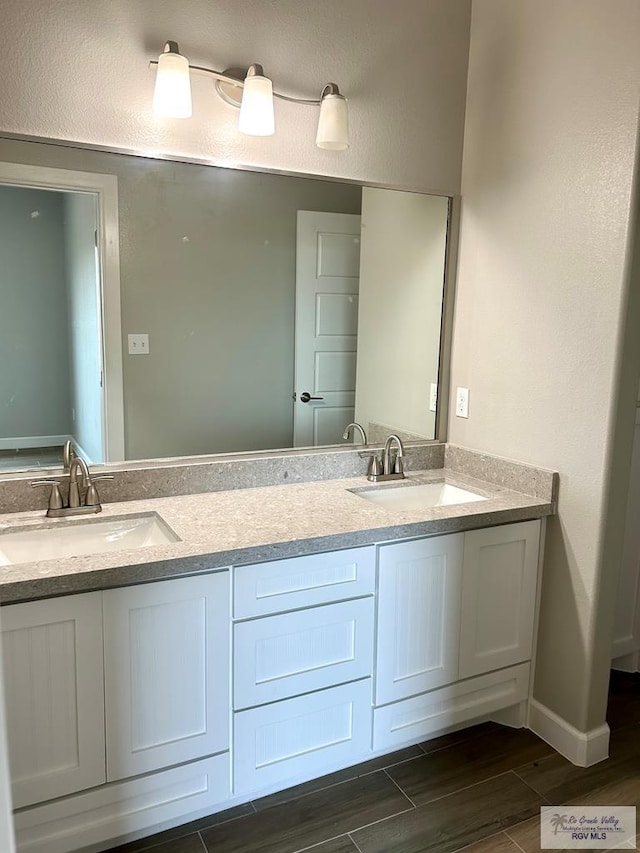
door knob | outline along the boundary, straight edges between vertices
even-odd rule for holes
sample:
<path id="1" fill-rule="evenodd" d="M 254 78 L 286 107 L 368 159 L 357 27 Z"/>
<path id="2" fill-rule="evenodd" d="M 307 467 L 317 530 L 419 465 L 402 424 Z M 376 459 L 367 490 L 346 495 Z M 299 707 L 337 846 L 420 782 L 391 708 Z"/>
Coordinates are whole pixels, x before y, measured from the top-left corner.
<path id="1" fill-rule="evenodd" d="M 301 393 L 300 398 L 300 402 L 307 403 L 313 400 L 322 400 L 325 398 L 318 396 L 311 396 L 310 393 L 305 391 Z"/>

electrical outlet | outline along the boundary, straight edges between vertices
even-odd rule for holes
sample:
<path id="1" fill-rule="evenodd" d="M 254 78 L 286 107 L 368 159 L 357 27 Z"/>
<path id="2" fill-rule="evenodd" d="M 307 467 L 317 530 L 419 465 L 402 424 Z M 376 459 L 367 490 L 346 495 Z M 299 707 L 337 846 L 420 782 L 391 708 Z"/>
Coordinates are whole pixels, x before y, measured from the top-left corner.
<path id="1" fill-rule="evenodd" d="M 132 355 L 140 355 L 149 354 L 149 334 L 128 334 L 128 353 Z"/>
<path id="2" fill-rule="evenodd" d="M 458 387 L 456 390 L 456 416 L 463 418 L 469 418 L 469 389 L 467 388 Z"/>
<path id="3" fill-rule="evenodd" d="M 430 386 L 429 411 L 436 412 L 437 408 L 437 383 L 431 383 Z"/>

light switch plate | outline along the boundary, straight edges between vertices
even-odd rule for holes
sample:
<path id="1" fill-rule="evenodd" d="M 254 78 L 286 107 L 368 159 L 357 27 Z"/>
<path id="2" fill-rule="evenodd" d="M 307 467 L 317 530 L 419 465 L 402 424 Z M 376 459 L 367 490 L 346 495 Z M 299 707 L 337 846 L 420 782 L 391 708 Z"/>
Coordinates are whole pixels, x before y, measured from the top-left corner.
<path id="1" fill-rule="evenodd" d="M 469 388 L 458 387 L 456 390 L 456 416 L 463 418 L 469 418 Z"/>
<path id="2" fill-rule="evenodd" d="M 132 355 L 142 355 L 149 354 L 149 334 L 128 334 L 128 353 Z"/>
<path id="3" fill-rule="evenodd" d="M 436 412 L 437 408 L 437 383 L 431 383 L 430 386 L 429 411 Z"/>

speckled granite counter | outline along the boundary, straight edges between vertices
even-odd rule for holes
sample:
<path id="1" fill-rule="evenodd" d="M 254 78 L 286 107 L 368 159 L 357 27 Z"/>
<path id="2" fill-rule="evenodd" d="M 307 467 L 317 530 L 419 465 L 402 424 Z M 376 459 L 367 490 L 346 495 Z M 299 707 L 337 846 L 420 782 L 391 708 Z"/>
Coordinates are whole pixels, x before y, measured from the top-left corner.
<path id="1" fill-rule="evenodd" d="M 262 487 L 107 504 L 99 517 L 46 520 L 41 510 L 0 516 L 0 534 L 24 526 L 61 526 L 156 512 L 180 538 L 180 542 L 129 550 L 12 565 L 0 568 L 0 602 L 6 603 L 65 594 L 84 592 L 209 571 L 218 568 L 382 542 L 395 539 L 449 533 L 542 517 L 553 513 L 558 478 L 549 471 L 536 478 L 528 473 L 526 483 L 529 495 L 461 473 L 466 463 L 461 448 L 456 459 L 457 471 L 447 467 L 411 473 L 403 483 L 376 484 L 375 488 L 404 488 L 414 484 L 442 481 L 483 494 L 488 500 L 416 511 L 391 510 L 365 500 L 352 491 L 373 487 L 362 477 Z M 521 465 L 522 471 L 538 471 Z"/>

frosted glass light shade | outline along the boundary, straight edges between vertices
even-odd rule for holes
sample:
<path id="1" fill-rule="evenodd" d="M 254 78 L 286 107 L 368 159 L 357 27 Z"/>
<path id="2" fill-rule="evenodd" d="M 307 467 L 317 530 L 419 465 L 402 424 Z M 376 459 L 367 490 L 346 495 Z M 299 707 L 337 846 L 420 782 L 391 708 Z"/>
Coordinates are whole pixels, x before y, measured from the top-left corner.
<path id="1" fill-rule="evenodd" d="M 153 110 L 160 115 L 176 118 L 189 118 L 192 114 L 192 103 L 190 82 L 189 65 L 187 58 L 178 53 L 172 52 L 165 52 L 158 58 L 157 74 L 153 102 Z"/>
<path id="2" fill-rule="evenodd" d="M 270 79 L 257 74 L 249 75 L 245 78 L 238 128 L 241 133 L 254 136 L 269 136 L 275 134 L 275 124 L 272 83 Z"/>
<path id="3" fill-rule="evenodd" d="M 349 146 L 349 133 L 347 100 L 341 94 L 325 94 L 322 99 L 320 109 L 320 114 L 317 131 L 316 144 L 320 149 L 337 150 L 346 150 Z"/>

